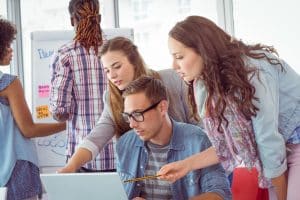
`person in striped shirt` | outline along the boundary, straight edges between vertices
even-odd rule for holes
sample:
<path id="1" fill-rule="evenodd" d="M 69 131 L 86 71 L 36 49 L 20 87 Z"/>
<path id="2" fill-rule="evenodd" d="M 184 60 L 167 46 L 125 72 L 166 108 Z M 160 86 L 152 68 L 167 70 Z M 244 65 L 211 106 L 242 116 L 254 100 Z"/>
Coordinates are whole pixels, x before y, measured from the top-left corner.
<path id="1" fill-rule="evenodd" d="M 94 127 L 103 110 L 103 103 L 102 96 L 107 87 L 107 79 L 98 55 L 98 50 L 102 43 L 102 31 L 100 25 L 101 17 L 99 13 L 99 4 L 98 0 L 71 0 L 69 3 L 69 11 L 71 18 L 71 23 L 74 27 L 76 31 L 76 35 L 72 41 L 62 46 L 56 53 L 52 62 L 51 86 L 50 105 L 50 109 L 54 118 L 59 121 L 67 121 L 67 157 L 70 158 L 74 153 L 76 148 Z M 113 153 L 113 147 L 112 142 L 109 142 L 97 158 L 83 166 L 89 170 L 114 171 L 115 169 Z"/>
<path id="2" fill-rule="evenodd" d="M 154 178 L 135 181 L 125 181 L 138 177 L 149 176 L 154 176 L 161 167 L 168 163 L 183 159 L 198 152 L 205 150 L 211 146 L 209 139 L 199 126 L 174 121 L 168 114 L 168 99 L 167 90 L 162 81 L 149 76 L 142 76 L 129 84 L 123 92 L 124 106 L 123 118 L 129 124 L 132 129 L 120 137 L 116 145 L 116 150 L 118 162 L 117 166 L 117 170 L 124 183 L 124 187 L 129 199 L 165 200 L 172 199 L 187 199 L 191 198 L 204 200 L 208 199 L 212 200 L 231 199 L 230 187 L 224 169 L 218 164 L 199 170 L 194 170 L 178 181 L 173 183 Z"/>

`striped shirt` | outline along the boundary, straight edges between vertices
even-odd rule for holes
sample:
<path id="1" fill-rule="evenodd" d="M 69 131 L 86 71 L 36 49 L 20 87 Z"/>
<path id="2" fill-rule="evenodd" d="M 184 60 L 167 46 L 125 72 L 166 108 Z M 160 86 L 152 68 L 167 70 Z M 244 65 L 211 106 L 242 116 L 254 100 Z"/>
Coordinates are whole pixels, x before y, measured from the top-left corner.
<path id="1" fill-rule="evenodd" d="M 103 110 L 103 94 L 107 87 L 107 79 L 100 60 L 92 47 L 89 52 L 77 42 L 77 44 L 73 41 L 62 46 L 53 58 L 52 64 L 52 68 L 50 104 L 50 110 L 52 113 L 54 118 L 58 115 L 68 115 L 67 124 L 67 156 L 68 158 L 73 155 L 77 147 L 90 132 L 93 129 Z M 112 142 L 110 142 L 103 150 L 97 158 L 84 166 L 89 169 L 106 170 L 115 169 L 113 147 Z"/>
<path id="2" fill-rule="evenodd" d="M 171 183 L 164 181 L 156 179 L 148 179 L 143 182 L 143 186 L 141 193 L 141 197 L 142 197 L 148 200 L 155 200 L 153 199 L 160 200 L 165 200 L 172 199 Z M 149 157 L 148 158 L 148 162 L 145 171 L 145 176 L 157 175 L 156 174 L 163 165 L 167 164 L 167 156 L 169 148 L 169 145 L 163 146 L 158 145 L 148 142 L 147 145 L 148 153 Z"/>

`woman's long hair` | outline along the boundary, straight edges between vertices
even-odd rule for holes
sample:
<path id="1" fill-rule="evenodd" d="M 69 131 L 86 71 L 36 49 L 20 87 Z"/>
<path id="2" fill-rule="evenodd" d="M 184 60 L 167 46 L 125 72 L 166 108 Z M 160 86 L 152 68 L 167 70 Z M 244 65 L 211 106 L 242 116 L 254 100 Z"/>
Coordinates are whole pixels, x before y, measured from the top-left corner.
<path id="1" fill-rule="evenodd" d="M 97 56 L 98 52 L 98 48 L 102 45 L 103 42 L 102 37 L 102 31 L 100 25 L 101 17 L 99 13 L 99 4 L 98 0 L 71 0 L 69 3 L 69 12 L 72 17 L 75 18 L 78 23 L 76 29 L 76 35 L 74 39 L 77 43 L 78 42 L 89 52 L 90 47 L 93 47 L 96 53 Z"/>
<path id="2" fill-rule="evenodd" d="M 137 46 L 133 44 L 131 40 L 123 37 L 117 37 L 112 39 L 111 39 L 104 42 L 100 49 L 100 56 L 112 51 L 117 51 L 122 52 L 124 56 L 126 56 L 129 62 L 133 65 L 135 74 L 134 75 L 134 80 L 143 75 L 149 75 L 159 78 L 158 73 L 148 69 L 145 64 L 141 56 L 138 51 Z M 124 133 L 130 129 L 129 124 L 124 121 L 121 114 L 124 109 L 124 101 L 122 96 L 122 92 L 109 80 L 109 101 L 114 119 L 116 131 L 116 136 L 119 137 Z"/>
<path id="3" fill-rule="evenodd" d="M 265 59 L 270 63 L 274 65 L 280 64 L 282 71 L 283 67 L 277 58 L 272 58 L 267 56 L 265 52 L 278 54 L 273 47 L 260 44 L 248 45 L 232 37 L 220 28 L 214 23 L 208 19 L 200 16 L 189 16 L 184 20 L 176 24 L 169 33 L 169 36 L 173 38 L 188 47 L 192 49 L 203 58 L 204 67 L 200 77 L 204 83 L 208 93 L 206 104 L 206 113 L 210 116 L 218 120 L 218 130 L 221 131 L 220 125 L 224 120 L 227 126 L 228 122 L 224 116 L 224 112 L 227 103 L 226 99 L 229 99 L 236 104 L 240 112 L 242 112 L 246 119 L 250 120 L 252 116 L 256 116 L 258 109 L 254 104 L 253 100 L 258 101 L 259 99 L 254 96 L 255 92 L 255 88 L 250 82 L 250 78 L 259 73 L 255 66 L 246 66 L 243 59 L 247 56 L 256 59 Z M 193 109 L 193 115 L 196 119 L 197 113 L 197 109 L 194 97 L 192 85 L 190 86 L 189 95 L 189 101 Z"/>

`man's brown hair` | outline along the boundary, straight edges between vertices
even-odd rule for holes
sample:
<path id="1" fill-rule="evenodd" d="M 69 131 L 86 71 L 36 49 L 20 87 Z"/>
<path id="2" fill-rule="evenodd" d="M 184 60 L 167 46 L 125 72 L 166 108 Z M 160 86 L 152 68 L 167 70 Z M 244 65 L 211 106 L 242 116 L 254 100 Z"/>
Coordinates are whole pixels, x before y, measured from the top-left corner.
<path id="1" fill-rule="evenodd" d="M 137 79 L 131 82 L 124 91 L 122 95 L 124 97 L 128 96 L 132 94 L 135 94 L 143 92 L 152 104 L 156 103 L 162 100 L 168 100 L 167 89 L 161 80 L 158 79 L 153 77 L 147 76 L 142 76 Z"/>

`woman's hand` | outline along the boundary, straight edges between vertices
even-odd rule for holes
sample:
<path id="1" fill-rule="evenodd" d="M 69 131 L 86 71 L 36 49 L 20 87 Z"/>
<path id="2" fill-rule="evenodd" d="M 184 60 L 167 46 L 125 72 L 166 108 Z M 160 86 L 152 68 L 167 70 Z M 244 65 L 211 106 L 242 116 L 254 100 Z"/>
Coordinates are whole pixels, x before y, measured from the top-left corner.
<path id="1" fill-rule="evenodd" d="M 219 162 L 215 149 L 216 148 L 210 147 L 209 148 L 203 151 L 193 155 L 183 160 L 167 164 L 162 167 L 157 174 L 160 175 L 159 179 L 166 180 L 171 182 L 175 182 L 177 180 L 181 178 L 191 171 L 194 170 L 200 169 L 219 163 Z"/>
<path id="2" fill-rule="evenodd" d="M 179 161 L 167 164 L 162 167 L 157 174 L 160 175 L 159 179 L 165 180 L 167 181 L 174 182 L 183 177 L 191 170 L 188 165 L 187 160 L 183 160 Z"/>
<path id="3" fill-rule="evenodd" d="M 68 165 L 68 164 L 62 168 L 57 170 L 57 173 L 75 173 L 76 172 L 76 168 L 73 167 Z"/>

